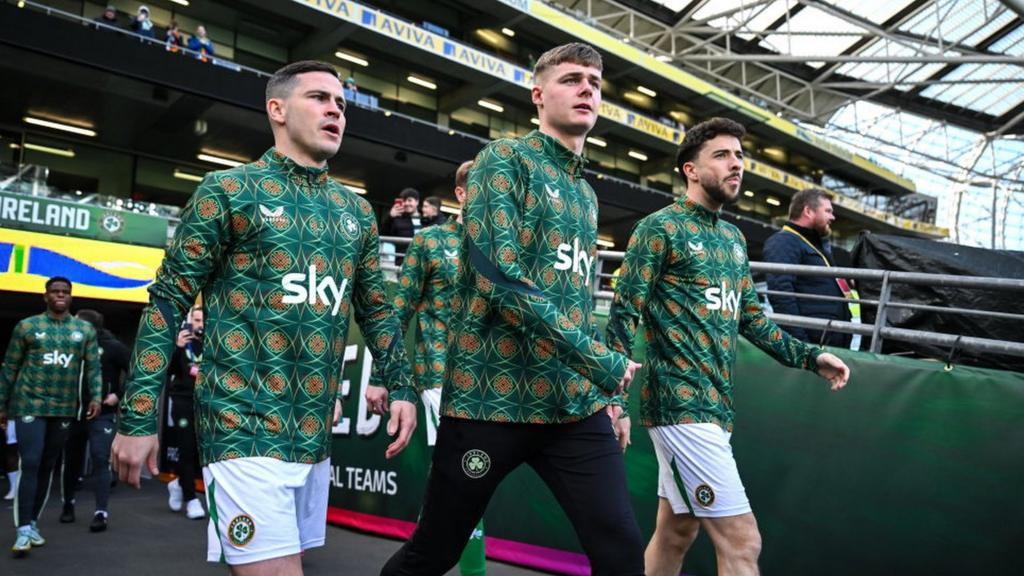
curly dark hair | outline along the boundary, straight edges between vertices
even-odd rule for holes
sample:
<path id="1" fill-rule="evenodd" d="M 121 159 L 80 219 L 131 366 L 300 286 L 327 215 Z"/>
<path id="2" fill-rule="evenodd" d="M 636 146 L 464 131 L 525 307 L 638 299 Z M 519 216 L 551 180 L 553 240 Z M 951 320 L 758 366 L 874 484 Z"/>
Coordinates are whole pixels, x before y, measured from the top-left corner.
<path id="1" fill-rule="evenodd" d="M 741 139 L 745 136 L 746 130 L 740 123 L 727 118 L 715 117 L 695 125 L 687 131 L 684 140 L 681 144 L 677 153 L 676 165 L 681 174 L 683 164 L 694 160 L 698 155 L 704 144 L 720 135 L 725 134 Z"/>

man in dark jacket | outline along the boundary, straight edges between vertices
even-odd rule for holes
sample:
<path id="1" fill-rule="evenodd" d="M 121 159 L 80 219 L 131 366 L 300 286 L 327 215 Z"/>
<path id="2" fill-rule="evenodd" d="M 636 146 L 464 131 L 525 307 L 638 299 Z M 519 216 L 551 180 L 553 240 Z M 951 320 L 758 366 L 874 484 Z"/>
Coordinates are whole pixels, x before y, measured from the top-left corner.
<path id="1" fill-rule="evenodd" d="M 380 235 L 412 238 L 421 226 L 421 219 L 418 211 L 419 197 L 418 191 L 412 188 L 405 188 L 398 196 L 388 215 L 383 221 L 380 231 Z"/>
<path id="2" fill-rule="evenodd" d="M 204 315 L 203 307 L 197 305 L 191 310 L 188 323 L 179 331 L 176 346 L 168 372 L 168 390 L 172 427 L 176 430 L 177 450 L 176 478 L 168 484 L 168 507 L 176 513 L 185 507 L 187 517 L 194 520 L 206 517 L 202 505 L 196 494 L 195 485 L 197 474 L 198 451 L 195 422 L 194 393 L 196 378 L 203 357 Z"/>
<path id="3" fill-rule="evenodd" d="M 74 505 L 78 481 L 83 472 L 86 443 L 89 447 L 89 451 L 96 478 L 95 495 L 96 507 L 89 531 L 98 532 L 106 530 L 109 515 L 108 506 L 111 485 L 110 452 L 115 430 L 115 420 L 118 403 L 123 394 L 123 375 L 127 373 L 129 361 L 129 350 L 110 331 L 104 328 L 104 316 L 96 310 L 83 309 L 78 312 L 77 317 L 90 323 L 96 328 L 100 356 L 102 383 L 100 415 L 91 420 L 86 420 L 84 408 L 80 407 L 78 416 L 72 425 L 65 448 L 62 474 L 63 506 L 60 522 L 65 523 L 75 522 Z M 87 397 L 87 383 L 83 377 L 81 394 L 83 398 Z"/>
<path id="4" fill-rule="evenodd" d="M 763 259 L 768 262 L 829 267 L 834 265 L 833 255 L 827 238 L 831 231 L 831 224 L 835 218 L 829 192 L 819 189 L 806 189 L 794 194 L 789 207 L 789 220 L 782 230 L 772 235 L 764 244 Z M 848 297 L 850 289 L 846 280 L 829 277 L 801 276 L 790 274 L 767 274 L 768 289 L 772 291 L 829 296 L 841 298 Z M 770 295 L 769 300 L 774 312 L 829 320 L 849 321 L 851 317 L 847 302 L 811 299 L 780 295 Z M 851 335 L 830 331 L 822 342 L 822 331 L 789 326 L 782 327 L 793 336 L 808 342 L 841 347 L 849 347 Z"/>

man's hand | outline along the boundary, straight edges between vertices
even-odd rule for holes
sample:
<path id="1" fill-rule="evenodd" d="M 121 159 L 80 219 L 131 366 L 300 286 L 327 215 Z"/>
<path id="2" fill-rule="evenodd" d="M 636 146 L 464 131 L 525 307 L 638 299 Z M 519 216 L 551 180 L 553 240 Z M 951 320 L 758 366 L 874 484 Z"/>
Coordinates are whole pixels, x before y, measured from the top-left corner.
<path id="1" fill-rule="evenodd" d="M 119 479 L 123 482 L 136 488 L 140 488 L 140 479 L 141 467 L 145 464 L 153 476 L 160 474 L 157 464 L 159 448 L 159 441 L 157 435 L 139 436 L 128 436 L 117 434 L 113 442 L 111 450 L 111 464 Z"/>
<path id="2" fill-rule="evenodd" d="M 188 342 L 195 340 L 194 334 L 190 330 L 184 329 L 177 334 L 176 344 L 178 348 L 184 348 Z"/>
<path id="3" fill-rule="evenodd" d="M 342 403 L 340 398 L 336 398 L 335 402 L 333 418 L 332 425 L 337 425 L 341 417 L 342 413 Z"/>
<path id="4" fill-rule="evenodd" d="M 636 371 L 637 370 L 642 367 L 642 365 L 631 360 L 628 360 L 626 371 L 623 377 L 614 393 L 615 395 L 622 394 L 627 390 L 628 390 Z"/>
<path id="5" fill-rule="evenodd" d="M 86 420 L 91 420 L 100 414 L 101 408 L 99 402 L 95 401 L 91 401 L 87 406 L 86 415 Z"/>
<path id="6" fill-rule="evenodd" d="M 404 213 L 404 205 L 396 203 L 392 207 L 389 213 L 391 218 L 396 218 L 400 216 Z"/>
<path id="7" fill-rule="evenodd" d="M 390 417 L 387 426 L 387 432 L 389 436 L 394 436 L 398 431 L 398 438 L 387 447 L 385 455 L 387 460 L 399 454 L 408 444 L 416 427 L 416 406 L 412 402 L 399 400 L 391 403 L 390 410 Z"/>
<path id="8" fill-rule="evenodd" d="M 630 436 L 631 426 L 631 422 L 629 416 L 621 417 L 623 410 L 621 406 L 615 405 L 610 405 L 605 407 L 605 411 L 611 421 L 613 432 L 621 447 L 624 453 L 631 442 Z"/>
<path id="9" fill-rule="evenodd" d="M 830 353 L 823 353 L 817 357 L 817 373 L 824 378 L 829 381 L 832 391 L 836 391 L 844 387 L 848 380 L 850 373 L 848 366 L 838 357 Z"/>
<path id="10" fill-rule="evenodd" d="M 112 407 L 117 405 L 119 399 L 117 395 L 113 393 L 109 393 L 103 400 L 102 403 L 103 405 Z"/>
<path id="11" fill-rule="evenodd" d="M 370 413 L 383 415 L 388 409 L 388 390 L 384 387 L 369 385 L 365 393 L 365 397 L 368 409 Z"/>

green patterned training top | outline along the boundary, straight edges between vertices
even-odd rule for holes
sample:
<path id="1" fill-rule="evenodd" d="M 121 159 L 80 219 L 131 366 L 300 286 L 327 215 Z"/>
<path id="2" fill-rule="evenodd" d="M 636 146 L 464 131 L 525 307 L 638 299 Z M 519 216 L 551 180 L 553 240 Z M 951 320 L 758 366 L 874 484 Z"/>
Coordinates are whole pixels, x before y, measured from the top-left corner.
<path id="1" fill-rule="evenodd" d="M 584 159 L 550 136 L 534 131 L 521 138 L 493 141 L 479 153 L 470 172 L 463 219 L 465 230 L 457 292 L 453 298 L 448 369 L 441 410 L 443 415 L 474 420 L 545 424 L 577 421 L 597 411 L 612 401 L 607 393 L 615 390 L 625 371 L 627 359 L 596 340 L 591 286 L 596 258 L 597 205 L 595 193 L 583 178 Z"/>
<path id="2" fill-rule="evenodd" d="M 649 345 L 645 363 L 646 381 L 641 390 L 641 425 L 652 426 L 694 423 L 715 423 L 731 433 L 734 421 L 732 371 L 739 332 L 782 364 L 814 370 L 820 350 L 791 337 L 764 315 L 750 276 L 745 239 L 739 229 L 692 200 L 683 198 L 639 221 L 628 244 L 618 282 L 607 331 L 608 343 L 615 349 L 629 355 L 642 316 Z"/>
<path id="3" fill-rule="evenodd" d="M 6 410 L 9 417 L 75 417 L 79 403 L 80 377 L 84 374 L 91 397 L 82 399 L 83 403 L 99 402 L 102 384 L 96 331 L 90 323 L 68 315 L 59 320 L 46 313 L 24 318 L 15 326 L 0 372 L 0 411 Z"/>
<path id="4" fill-rule="evenodd" d="M 199 443 L 203 464 L 239 457 L 269 457 L 291 462 L 316 463 L 329 456 L 330 429 L 351 311 L 376 361 L 377 376 L 391 391 L 391 399 L 416 401 L 398 322 L 387 299 L 380 267 L 377 229 L 371 205 L 328 177 L 327 170 L 303 167 L 270 148 L 257 162 L 208 174 L 187 205 L 151 290 L 151 303 L 143 310 L 122 409 L 121 433 L 135 436 L 157 433 L 157 401 L 182 319 L 202 291 L 205 317 L 204 358 L 195 391 Z"/>
<path id="5" fill-rule="evenodd" d="M 459 264 L 459 254 L 462 242 L 462 225 L 453 219 L 443 224 L 427 227 L 415 235 L 407 251 L 398 279 L 398 286 L 394 301 L 395 308 L 401 325 L 404 329 L 413 315 L 416 320 L 415 347 L 413 369 L 418 389 L 423 390 L 443 386 L 448 351 L 447 340 L 450 312 L 450 303 L 455 292 L 455 282 Z"/>

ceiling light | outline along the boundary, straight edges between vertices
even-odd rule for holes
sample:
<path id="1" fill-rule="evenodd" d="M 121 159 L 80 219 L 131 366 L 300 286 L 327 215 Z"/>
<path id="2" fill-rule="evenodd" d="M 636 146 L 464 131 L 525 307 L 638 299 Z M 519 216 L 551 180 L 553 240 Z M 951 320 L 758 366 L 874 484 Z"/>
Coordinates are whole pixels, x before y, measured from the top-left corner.
<path id="1" fill-rule="evenodd" d="M 25 123 L 39 126 L 91 137 L 95 137 L 97 133 L 94 130 L 68 124 L 41 119 L 30 116 L 23 117 Z"/>
<path id="2" fill-rule="evenodd" d="M 335 52 L 335 56 L 340 59 L 365 67 L 369 66 L 369 62 L 365 58 L 343 51 L 339 50 Z"/>
<path id="3" fill-rule="evenodd" d="M 659 55 L 655 57 L 655 59 L 660 62 L 670 62 L 672 61 L 672 57 L 665 55 Z"/>
<path id="4" fill-rule="evenodd" d="M 515 31 L 509 28 L 505 27 L 504 26 L 501 30 L 502 33 L 509 37 L 514 37 L 515 35 Z"/>
<path id="5" fill-rule="evenodd" d="M 390 111 L 385 111 L 384 114 L 385 117 L 390 117 L 392 114 L 392 112 Z"/>
<path id="6" fill-rule="evenodd" d="M 453 129 L 449 129 L 448 131 L 448 135 L 451 136 L 455 135 L 455 130 Z"/>
<path id="7" fill-rule="evenodd" d="M 657 97 L 657 92 L 639 84 L 636 89 L 639 92 L 653 98 Z"/>
<path id="8" fill-rule="evenodd" d="M 203 176 L 178 169 L 175 169 L 173 173 L 174 177 L 179 179 L 196 182 L 200 182 L 203 180 Z"/>
<path id="9" fill-rule="evenodd" d="M 601 138 L 595 137 L 587 137 L 586 142 L 599 147 L 603 148 L 607 147 L 607 142 Z"/>
<path id="10" fill-rule="evenodd" d="M 437 86 L 435 82 L 413 75 L 409 75 L 407 78 L 408 81 L 414 84 L 427 88 L 431 90 L 436 90 Z"/>
<path id="11" fill-rule="evenodd" d="M 75 154 L 74 150 L 70 148 L 57 148 L 29 143 L 24 143 L 24 149 L 51 154 L 68 158 L 74 158 Z M 11 143 L 9 148 L 16 149 L 21 147 L 18 143 Z"/>
<path id="12" fill-rule="evenodd" d="M 504 108 L 499 104 L 488 100 L 482 99 L 476 103 L 481 107 L 489 109 L 499 113 L 504 113 Z"/>
<path id="13" fill-rule="evenodd" d="M 531 117 L 530 122 L 535 125 L 540 126 L 540 122 L 538 118 L 534 117 Z"/>
<path id="14" fill-rule="evenodd" d="M 599 236 L 596 241 L 596 244 L 601 247 L 609 249 L 614 248 L 615 244 L 612 238 L 608 236 Z"/>
<path id="15" fill-rule="evenodd" d="M 753 191 L 747 190 L 742 194 L 747 197 L 752 197 L 756 194 Z"/>
<path id="16" fill-rule="evenodd" d="M 338 177 L 332 176 L 333 179 L 343 185 L 351 191 L 356 194 L 361 195 L 366 195 L 367 191 L 364 183 L 348 180 L 344 180 Z"/>
<path id="17" fill-rule="evenodd" d="M 630 38 L 626 37 L 623 37 L 622 40 L 623 43 L 628 44 L 630 43 Z"/>
<path id="18" fill-rule="evenodd" d="M 188 0 L 170 0 L 172 3 L 177 4 L 181 6 L 186 7 L 190 4 Z"/>
<path id="19" fill-rule="evenodd" d="M 196 156 L 200 160 L 211 163 L 231 167 L 236 167 L 246 163 L 245 161 L 236 160 L 222 157 L 206 153 L 201 153 Z"/>
<path id="20" fill-rule="evenodd" d="M 772 197 L 768 196 L 770 197 L 766 197 L 766 203 L 773 206 L 780 206 L 781 204 L 780 200 L 776 198 Z"/>
<path id="21" fill-rule="evenodd" d="M 633 150 L 629 150 L 627 155 L 637 160 L 642 161 L 647 161 L 649 156 L 639 151 Z"/>

